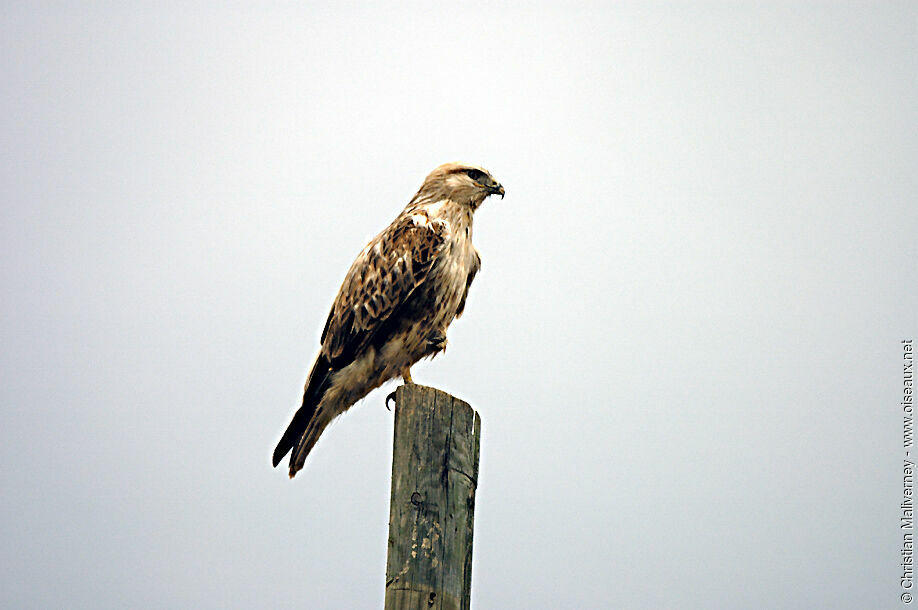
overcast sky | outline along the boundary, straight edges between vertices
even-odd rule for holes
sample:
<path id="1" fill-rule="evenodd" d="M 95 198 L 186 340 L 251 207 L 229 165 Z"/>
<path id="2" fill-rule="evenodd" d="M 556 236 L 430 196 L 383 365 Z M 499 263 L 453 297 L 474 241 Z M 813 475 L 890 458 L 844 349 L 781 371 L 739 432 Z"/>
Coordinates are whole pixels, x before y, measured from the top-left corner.
<path id="1" fill-rule="evenodd" d="M 902 460 L 902 340 L 918 335 L 918 77 L 918 4 L 896 3 L 495 4 L 390 5 L 374 11 L 314 3 L 154 4 L 5 2 L 0 9 L 0 382 L 0 606 L 11 608 L 378 608 L 384 595 L 392 432 L 384 385 L 327 430 L 296 480 L 270 467 L 270 453 L 297 405 L 329 306 L 353 258 L 404 206 L 431 168 L 458 159 L 486 166 L 508 191 L 476 212 L 475 239 L 484 263 L 445 355 L 414 368 L 415 381 L 446 390 L 471 403 L 482 416 L 481 465 L 475 520 L 473 608 L 546 608 L 900 608 Z"/>

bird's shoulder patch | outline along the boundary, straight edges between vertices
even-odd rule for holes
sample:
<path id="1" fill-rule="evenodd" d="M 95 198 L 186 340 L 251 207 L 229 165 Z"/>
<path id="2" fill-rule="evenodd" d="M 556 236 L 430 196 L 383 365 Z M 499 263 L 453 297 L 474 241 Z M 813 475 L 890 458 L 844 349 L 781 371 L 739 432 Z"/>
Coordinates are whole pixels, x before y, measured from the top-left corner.
<path id="1" fill-rule="evenodd" d="M 415 211 L 408 216 L 411 224 L 415 227 L 432 231 L 436 235 L 440 237 L 445 237 L 450 233 L 451 227 L 450 223 L 445 219 L 431 216 L 431 212 L 428 209 L 422 208 Z"/>

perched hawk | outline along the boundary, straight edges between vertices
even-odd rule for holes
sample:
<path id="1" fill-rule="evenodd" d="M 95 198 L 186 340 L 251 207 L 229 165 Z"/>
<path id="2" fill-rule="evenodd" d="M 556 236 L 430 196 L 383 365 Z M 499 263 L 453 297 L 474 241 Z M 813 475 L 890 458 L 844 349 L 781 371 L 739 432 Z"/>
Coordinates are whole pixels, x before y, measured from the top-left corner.
<path id="1" fill-rule="evenodd" d="M 411 384 L 410 367 L 424 357 L 433 356 L 446 348 L 446 330 L 452 320 L 462 314 L 470 286 L 480 267 L 480 257 L 472 243 L 472 214 L 490 194 L 504 195 L 504 189 L 487 171 L 479 167 L 449 162 L 433 170 L 400 215 L 362 250 L 348 272 L 336 298 L 321 336 L 321 348 L 306 383 L 302 403 L 273 452 L 274 467 L 290 452 L 289 474 L 291 478 L 303 467 L 305 459 L 329 423 L 372 390 L 398 375 Z"/>

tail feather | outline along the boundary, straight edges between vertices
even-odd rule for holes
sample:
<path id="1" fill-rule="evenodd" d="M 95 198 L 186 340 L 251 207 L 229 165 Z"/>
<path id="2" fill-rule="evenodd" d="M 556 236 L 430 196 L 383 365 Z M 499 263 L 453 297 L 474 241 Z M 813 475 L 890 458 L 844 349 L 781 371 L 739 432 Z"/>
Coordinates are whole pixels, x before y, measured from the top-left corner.
<path id="1" fill-rule="evenodd" d="M 305 432 L 294 447 L 290 455 L 289 468 L 289 477 L 293 478 L 298 471 L 302 468 L 308 455 L 316 443 L 319 437 L 331 421 L 327 409 L 319 409 L 309 422 Z"/>
<path id="2" fill-rule="evenodd" d="M 330 385 L 330 379 L 331 367 L 329 361 L 320 354 L 313 367 L 304 390 L 302 406 L 298 409 L 276 447 L 273 454 L 273 466 L 276 467 L 290 451 L 299 444 L 315 415 L 318 404 Z"/>

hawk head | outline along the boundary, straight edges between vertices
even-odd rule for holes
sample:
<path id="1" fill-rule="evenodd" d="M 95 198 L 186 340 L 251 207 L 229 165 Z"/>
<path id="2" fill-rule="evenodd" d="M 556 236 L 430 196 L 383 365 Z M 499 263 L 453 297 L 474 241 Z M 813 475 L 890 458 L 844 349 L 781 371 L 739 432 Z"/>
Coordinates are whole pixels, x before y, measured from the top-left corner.
<path id="1" fill-rule="evenodd" d="M 497 194 L 503 198 L 505 191 L 503 186 L 485 169 L 477 166 L 461 163 L 447 163 L 438 167 L 427 176 L 421 188 L 415 198 L 447 198 L 460 203 L 468 205 L 474 210 L 490 195 Z"/>

